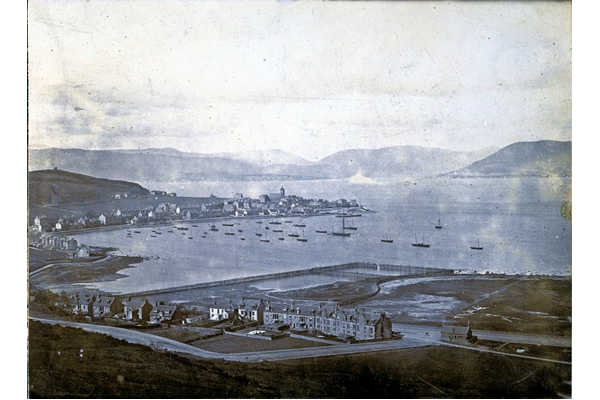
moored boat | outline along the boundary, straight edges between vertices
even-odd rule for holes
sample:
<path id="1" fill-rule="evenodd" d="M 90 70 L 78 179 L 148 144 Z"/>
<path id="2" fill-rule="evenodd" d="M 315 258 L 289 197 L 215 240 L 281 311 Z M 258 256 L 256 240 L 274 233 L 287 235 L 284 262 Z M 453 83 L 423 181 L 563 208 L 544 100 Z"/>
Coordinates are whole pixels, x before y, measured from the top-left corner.
<path id="1" fill-rule="evenodd" d="M 415 240 L 415 242 L 411 243 L 413 247 L 429 248 L 430 246 L 430 244 L 426 244 L 423 237 L 421 241 Z"/>
<path id="2" fill-rule="evenodd" d="M 484 247 L 480 246 L 479 240 L 478 238 L 477 245 L 478 246 L 471 246 L 470 248 L 473 250 L 483 250 L 483 248 Z"/>
<path id="3" fill-rule="evenodd" d="M 393 243 L 393 239 L 390 238 L 389 235 L 384 235 L 384 236 L 381 240 L 381 242 L 386 243 Z"/>

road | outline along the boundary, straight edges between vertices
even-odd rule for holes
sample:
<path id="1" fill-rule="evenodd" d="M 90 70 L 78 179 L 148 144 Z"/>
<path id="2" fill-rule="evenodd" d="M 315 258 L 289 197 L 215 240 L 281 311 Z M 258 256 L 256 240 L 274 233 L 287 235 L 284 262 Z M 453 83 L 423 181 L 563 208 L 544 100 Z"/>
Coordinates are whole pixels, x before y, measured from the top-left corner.
<path id="1" fill-rule="evenodd" d="M 480 330 L 473 330 L 473 335 L 478 337 L 478 339 L 519 344 L 542 345 L 546 346 L 567 347 L 572 347 L 572 338 L 566 338 L 538 335 L 500 332 L 496 332 Z M 392 324 L 393 331 L 401 332 L 407 336 L 417 339 L 429 336 L 430 339 L 440 340 L 440 327 L 406 324 Z"/>
<path id="2" fill-rule="evenodd" d="M 133 343 L 149 346 L 155 349 L 210 359 L 219 359 L 242 362 L 279 361 L 295 359 L 365 353 L 370 352 L 390 351 L 407 348 L 412 348 L 428 346 L 446 346 L 464 348 L 470 350 L 557 363 L 572 364 L 568 362 L 559 361 L 506 353 L 474 347 L 457 345 L 440 341 L 440 333 L 439 328 L 414 325 L 394 325 L 394 330 L 401 328 L 405 335 L 403 339 L 383 342 L 352 344 L 341 344 L 333 346 L 304 348 L 230 354 L 217 353 L 198 348 L 170 339 L 143 332 L 111 326 L 99 325 L 30 317 L 30 319 L 44 323 L 79 328 L 86 331 L 104 334 Z"/>
<path id="3" fill-rule="evenodd" d="M 90 324 L 31 317 L 30 319 L 44 323 L 79 328 L 89 332 L 100 333 L 132 343 L 144 345 L 156 349 L 185 354 L 202 358 L 244 362 L 275 361 L 338 355 L 394 350 L 405 348 L 429 346 L 431 343 L 415 340 L 398 340 L 382 342 L 358 344 L 342 344 L 335 346 L 304 348 L 230 354 L 218 353 L 205 350 L 170 339 L 143 332 L 111 326 Z"/>

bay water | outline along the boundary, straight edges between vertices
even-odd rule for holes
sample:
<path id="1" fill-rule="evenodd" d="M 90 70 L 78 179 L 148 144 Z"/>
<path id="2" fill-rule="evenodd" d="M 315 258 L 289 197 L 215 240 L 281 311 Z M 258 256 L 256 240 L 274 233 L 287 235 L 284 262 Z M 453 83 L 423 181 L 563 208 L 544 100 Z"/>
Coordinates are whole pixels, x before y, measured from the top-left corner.
<path id="1" fill-rule="evenodd" d="M 177 192 L 179 196 L 209 196 L 232 197 L 237 191 L 254 198 L 263 193 L 277 193 L 282 185 L 288 194 L 295 194 L 307 198 L 340 199 L 354 199 L 374 212 L 362 212 L 362 216 L 346 219 L 346 223 L 356 227 L 350 237 L 336 237 L 328 233 L 342 229 L 342 219 L 332 215 L 311 217 L 283 217 L 278 219 L 305 223 L 306 228 L 297 228 L 288 223 L 270 226 L 265 218 L 262 225 L 256 223 L 257 219 L 241 218 L 220 219 L 214 223 L 220 231 L 209 231 L 209 222 L 177 222 L 178 226 L 188 226 L 187 232 L 162 225 L 159 235 L 153 233 L 158 227 L 131 228 L 132 234 L 128 239 L 126 230 L 90 232 L 74 235 L 78 241 L 89 245 L 117 247 L 116 255 L 135 255 L 145 257 L 144 261 L 122 272 L 123 277 L 113 281 L 90 283 L 86 287 L 118 293 L 139 291 L 359 261 L 376 263 L 452 269 L 464 273 L 548 274 L 571 275 L 571 222 L 562 216 L 561 207 L 570 202 L 571 180 L 566 178 L 436 179 L 403 179 L 364 183 L 351 183 L 347 180 L 303 181 L 217 182 L 140 182 L 145 187 Z M 414 241 L 424 241 L 431 246 L 427 248 L 411 246 Z M 335 277 L 320 277 L 319 284 L 334 282 Z M 297 233 L 308 242 L 299 242 L 288 233 Z M 260 242 L 257 231 L 271 241 Z M 383 237 L 392 239 L 393 243 L 381 242 Z M 234 223 L 235 227 L 225 227 L 222 223 Z M 283 229 L 282 233 L 272 232 L 276 228 Z M 472 250 L 478 243 L 482 250 Z M 443 229 L 434 228 L 440 222 Z M 327 234 L 315 232 L 326 229 Z"/>

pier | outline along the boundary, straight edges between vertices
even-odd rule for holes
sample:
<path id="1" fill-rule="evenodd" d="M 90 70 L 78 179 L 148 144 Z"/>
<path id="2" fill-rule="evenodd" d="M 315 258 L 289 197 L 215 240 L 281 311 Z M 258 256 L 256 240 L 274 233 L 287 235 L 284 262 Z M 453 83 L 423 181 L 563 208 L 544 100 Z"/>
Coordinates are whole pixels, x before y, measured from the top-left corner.
<path id="1" fill-rule="evenodd" d="M 454 275 L 454 270 L 436 268 L 418 267 L 395 265 L 356 262 L 351 263 L 320 267 L 314 267 L 309 269 L 297 270 L 275 273 L 228 279 L 167 288 L 120 294 L 119 297 L 137 297 L 199 289 L 237 284 L 267 280 L 286 278 L 309 275 L 322 275 L 336 272 L 349 274 L 352 276 L 358 276 L 364 279 L 376 277 L 382 277 L 382 275 L 348 271 L 354 269 L 370 269 L 376 271 L 382 271 L 393 272 L 399 276 L 419 276 L 442 275 Z"/>

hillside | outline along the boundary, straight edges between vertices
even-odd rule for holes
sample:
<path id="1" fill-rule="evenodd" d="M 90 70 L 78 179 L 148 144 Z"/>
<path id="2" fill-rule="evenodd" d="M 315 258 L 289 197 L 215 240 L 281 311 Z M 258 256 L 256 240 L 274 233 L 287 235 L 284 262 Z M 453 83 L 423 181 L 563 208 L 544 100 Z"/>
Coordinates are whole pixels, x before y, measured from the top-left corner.
<path id="1" fill-rule="evenodd" d="M 443 346 L 433 346 L 376 353 L 294 360 L 285 362 L 238 363 L 219 360 L 191 359 L 79 329 L 46 325 L 32 320 L 29 324 L 28 390 L 29 398 L 221 398 L 275 399 L 288 398 L 375 398 L 440 398 L 440 393 L 450 398 L 558 398 L 561 394 L 570 395 L 571 366 L 477 352 Z M 503 371 L 496 375 L 489 371 Z"/>
<path id="2" fill-rule="evenodd" d="M 455 170 L 491 154 L 498 149 L 488 148 L 478 151 L 469 152 L 451 151 L 435 148 L 429 148 L 413 146 L 393 146 L 374 150 L 364 149 L 346 150 L 338 152 L 319 161 L 320 165 L 327 165 L 332 173 L 339 177 L 350 177 L 356 175 L 360 170 L 366 177 L 401 177 L 430 176 Z"/>
<path id="3" fill-rule="evenodd" d="M 116 150 L 97 150 L 63 149 L 52 148 L 30 150 L 30 170 L 58 168 L 101 177 L 109 179 L 121 179 L 129 181 L 183 181 L 220 180 L 243 180 L 247 176 L 261 173 L 259 168 L 245 162 L 219 157 L 198 156 L 193 153 L 182 153 L 166 149 L 155 149 L 126 151 Z"/>
<path id="4" fill-rule="evenodd" d="M 571 176 L 572 170 L 572 146 L 570 141 L 565 142 L 544 140 L 532 142 L 520 142 L 512 144 L 487 157 L 473 163 L 473 164 L 447 175 L 459 177 L 501 177 L 524 176 Z"/>
<path id="5" fill-rule="evenodd" d="M 216 153 L 212 154 L 184 152 L 170 148 L 159 148 L 116 150 L 48 149 L 30 149 L 29 170 L 50 169 L 56 167 L 111 179 L 120 179 L 146 181 L 215 180 L 280 179 L 319 179 L 346 178 L 356 175 L 360 170 L 365 176 L 382 177 L 402 177 L 439 175 L 460 176 L 535 176 L 552 175 L 571 176 L 571 142 L 538 141 L 514 143 L 500 150 L 490 147 L 477 151 L 465 152 L 413 146 L 397 146 L 378 149 L 355 149 L 339 151 L 316 162 L 311 162 L 287 152 L 279 150 L 251 151 L 232 153 Z"/>
<path id="6" fill-rule="evenodd" d="M 28 172 L 28 200 L 30 206 L 46 204 L 65 204 L 93 202 L 111 199 L 116 194 L 122 194 L 126 193 L 130 197 L 149 195 L 149 191 L 138 184 L 127 182 L 96 178 L 89 176 L 78 174 L 60 170 L 40 170 Z"/>

